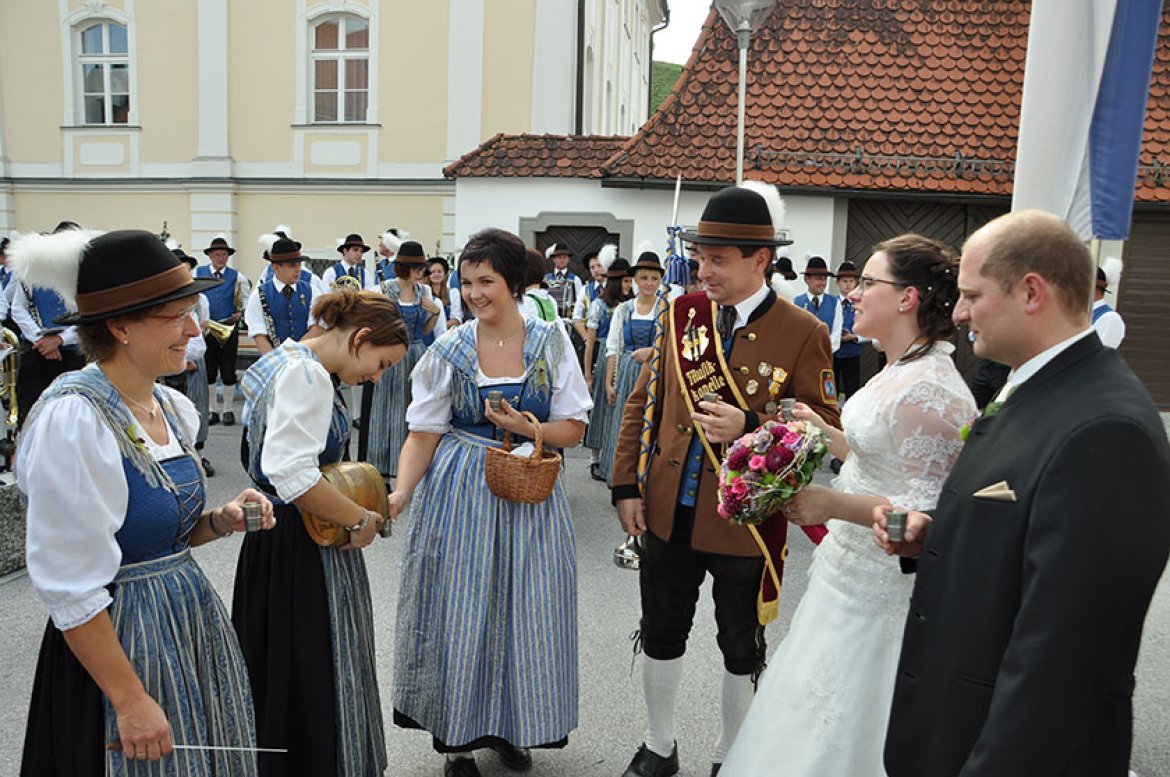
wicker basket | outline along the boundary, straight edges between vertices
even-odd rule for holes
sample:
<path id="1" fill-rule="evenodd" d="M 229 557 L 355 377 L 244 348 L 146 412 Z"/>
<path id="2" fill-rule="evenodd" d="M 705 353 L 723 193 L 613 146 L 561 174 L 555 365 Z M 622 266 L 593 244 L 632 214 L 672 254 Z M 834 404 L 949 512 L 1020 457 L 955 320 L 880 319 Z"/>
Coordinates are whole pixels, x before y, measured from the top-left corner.
<path id="1" fill-rule="evenodd" d="M 531 412 L 523 412 L 524 416 L 532 423 L 535 429 L 534 451 L 530 457 L 522 457 L 511 454 L 512 446 L 511 433 L 506 430 L 502 448 L 490 448 L 486 449 L 485 474 L 488 486 L 493 494 L 507 501 L 523 503 L 541 503 L 549 497 L 555 485 L 562 459 L 560 454 L 544 451 L 542 425 Z"/>
<path id="2" fill-rule="evenodd" d="M 376 467 L 366 462 L 342 461 L 321 467 L 322 477 L 344 495 L 364 508 L 380 514 L 384 521 L 387 517 L 387 494 L 384 480 Z M 323 547 L 344 545 L 349 539 L 349 532 L 343 527 L 305 510 L 301 510 L 304 526 L 315 543 Z"/>

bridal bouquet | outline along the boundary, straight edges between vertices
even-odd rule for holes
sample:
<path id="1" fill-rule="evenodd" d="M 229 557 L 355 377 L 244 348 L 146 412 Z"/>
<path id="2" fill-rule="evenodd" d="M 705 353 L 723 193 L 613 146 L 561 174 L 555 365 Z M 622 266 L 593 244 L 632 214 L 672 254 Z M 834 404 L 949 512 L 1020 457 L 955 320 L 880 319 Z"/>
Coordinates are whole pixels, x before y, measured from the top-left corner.
<path id="1" fill-rule="evenodd" d="M 722 518 L 738 524 L 760 525 L 782 508 L 783 503 L 789 500 L 811 481 L 828 448 L 828 438 L 815 424 L 798 420 L 785 422 L 770 421 L 754 431 L 742 436 L 731 445 L 721 465 L 718 489 L 718 513 Z"/>

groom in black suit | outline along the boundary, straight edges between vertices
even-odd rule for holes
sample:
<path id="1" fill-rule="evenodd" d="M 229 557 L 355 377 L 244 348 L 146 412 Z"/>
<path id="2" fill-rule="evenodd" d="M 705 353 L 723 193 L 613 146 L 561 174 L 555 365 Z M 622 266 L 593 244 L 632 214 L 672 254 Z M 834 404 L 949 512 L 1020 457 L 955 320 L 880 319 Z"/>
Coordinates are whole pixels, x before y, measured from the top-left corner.
<path id="1" fill-rule="evenodd" d="M 932 516 L 911 512 L 905 543 L 889 543 L 884 515 L 875 514 L 875 536 L 890 552 L 917 557 L 917 579 L 909 610 L 885 749 L 885 765 L 890 777 L 1025 777 L 1045 776 L 1126 777 L 1131 744 L 1134 672 L 1145 614 L 1170 552 L 1170 446 L 1152 399 L 1115 350 L 1104 348 L 1088 322 L 1094 270 L 1087 249 L 1063 221 L 1040 211 L 1021 211 L 994 220 L 969 238 L 961 259 L 955 322 L 971 326 L 976 354 L 1013 367 L 1005 387 L 975 423 Z"/>

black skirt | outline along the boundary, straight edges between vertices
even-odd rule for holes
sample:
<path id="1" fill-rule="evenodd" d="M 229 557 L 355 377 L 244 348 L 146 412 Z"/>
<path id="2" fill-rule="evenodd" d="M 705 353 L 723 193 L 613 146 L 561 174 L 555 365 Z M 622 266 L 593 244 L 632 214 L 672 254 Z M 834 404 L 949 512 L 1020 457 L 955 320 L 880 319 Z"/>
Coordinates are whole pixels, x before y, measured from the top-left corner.
<path id="1" fill-rule="evenodd" d="M 321 553 L 306 531 L 296 506 L 276 505 L 277 526 L 270 531 L 247 534 L 243 542 L 236 572 L 232 617 L 249 671 L 256 713 L 258 748 L 288 748 L 288 754 L 260 754 L 260 773 L 266 777 L 283 776 L 329 777 L 336 774 L 336 751 L 335 702 L 329 609 Z"/>
<path id="2" fill-rule="evenodd" d="M 46 626 L 38 659 L 30 705 L 20 774 L 24 777 L 102 777 L 106 774 L 105 743 L 105 714 L 102 692 L 72 652 L 61 633 L 50 621 Z"/>

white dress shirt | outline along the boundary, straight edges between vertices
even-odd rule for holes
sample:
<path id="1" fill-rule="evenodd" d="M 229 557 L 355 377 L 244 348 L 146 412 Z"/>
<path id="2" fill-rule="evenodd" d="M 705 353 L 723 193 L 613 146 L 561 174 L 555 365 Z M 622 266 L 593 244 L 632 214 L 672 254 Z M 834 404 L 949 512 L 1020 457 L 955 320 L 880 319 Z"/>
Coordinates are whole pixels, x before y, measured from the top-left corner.
<path id="1" fill-rule="evenodd" d="M 1092 325 L 1103 344 L 1117 350 L 1124 338 L 1126 329 L 1124 321 L 1120 315 L 1113 309 L 1101 315 Z M 1105 300 L 1096 300 L 1093 305 L 1093 312 L 1106 305 Z"/>
<path id="2" fill-rule="evenodd" d="M 831 352 L 835 353 L 840 347 L 843 324 L 843 314 L 841 300 L 837 297 L 832 326 L 830 325 L 829 330 L 831 345 Z M 808 294 L 810 305 L 815 301 L 817 305 L 824 304 L 825 299 L 832 295 L 822 294 L 816 295 Z"/>
<path id="3" fill-rule="evenodd" d="M 47 330 L 60 329 L 57 333 L 63 340 L 62 346 L 76 346 L 79 342 L 76 327 L 72 326 L 62 328 L 49 321 L 42 321 L 39 327 L 36 322 L 31 311 L 31 301 L 25 296 L 23 285 L 13 279 L 8 288 L 11 292 L 11 301 L 10 314 L 26 341 L 34 344 L 44 336 L 43 332 Z"/>
<path id="4" fill-rule="evenodd" d="M 344 259 L 340 260 L 346 267 L 347 272 L 354 267 L 361 267 L 364 271 L 364 277 L 363 290 L 378 290 L 378 284 L 375 277 L 376 273 L 365 268 L 364 261 L 357 264 L 352 265 Z M 337 265 L 335 264 L 329 267 L 323 272 L 321 280 L 327 290 L 332 290 L 333 284 L 337 277 Z"/>

